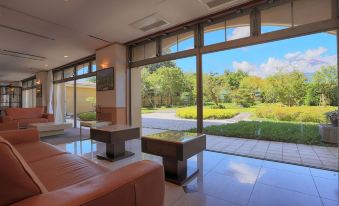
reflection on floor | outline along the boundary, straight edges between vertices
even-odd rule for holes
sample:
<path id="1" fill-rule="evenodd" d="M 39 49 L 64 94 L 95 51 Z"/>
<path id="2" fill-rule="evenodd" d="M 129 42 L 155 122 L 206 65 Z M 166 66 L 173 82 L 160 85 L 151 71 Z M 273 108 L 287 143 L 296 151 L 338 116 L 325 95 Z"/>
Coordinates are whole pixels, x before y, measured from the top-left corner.
<path id="1" fill-rule="evenodd" d="M 213 206 L 244 205 L 256 205 L 263 206 L 280 205 L 297 206 L 326 205 L 338 205 L 338 173 L 334 172 L 293 165 L 243 157 L 205 151 L 204 152 L 190 158 L 188 162 L 189 168 L 198 167 L 200 171 L 196 177 L 184 187 L 177 186 L 170 183 L 166 183 L 165 206 L 196 206 L 209 205 Z M 152 160 L 161 163 L 161 157 L 146 154 L 141 152 L 140 140 L 134 140 L 126 142 L 126 149 L 135 153 L 132 157 L 118 161 L 113 163 L 97 159 L 95 153 L 105 151 L 105 145 L 101 143 L 87 140 L 57 145 L 69 152 L 83 156 L 99 164 L 115 170 L 123 166 L 139 160 L 146 159 Z"/>

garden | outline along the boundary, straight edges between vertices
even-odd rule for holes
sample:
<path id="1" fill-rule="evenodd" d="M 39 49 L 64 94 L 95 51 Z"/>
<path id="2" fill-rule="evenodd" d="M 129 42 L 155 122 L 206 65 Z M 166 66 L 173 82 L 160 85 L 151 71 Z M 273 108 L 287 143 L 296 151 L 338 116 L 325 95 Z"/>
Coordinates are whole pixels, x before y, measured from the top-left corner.
<path id="1" fill-rule="evenodd" d="M 264 78 L 251 75 L 240 70 L 231 72 L 227 70 L 222 74 L 214 73 L 203 74 L 203 95 L 204 100 L 203 119 L 228 119 L 233 118 L 242 113 L 249 113 L 249 119 L 235 123 L 208 127 L 204 128 L 204 133 L 216 135 L 279 141 L 309 144 L 322 144 L 319 129 L 319 124 L 329 124 L 329 114 L 336 114 L 337 106 L 337 68 L 333 66 L 326 66 L 311 74 L 305 74 L 296 70 L 287 72 L 282 69 L 278 72 Z M 144 67 L 142 71 L 142 114 L 155 112 L 159 110 L 174 110 L 177 117 L 185 119 L 197 119 L 196 104 L 196 74 L 187 72 L 176 66 L 174 62 L 166 62 Z"/>

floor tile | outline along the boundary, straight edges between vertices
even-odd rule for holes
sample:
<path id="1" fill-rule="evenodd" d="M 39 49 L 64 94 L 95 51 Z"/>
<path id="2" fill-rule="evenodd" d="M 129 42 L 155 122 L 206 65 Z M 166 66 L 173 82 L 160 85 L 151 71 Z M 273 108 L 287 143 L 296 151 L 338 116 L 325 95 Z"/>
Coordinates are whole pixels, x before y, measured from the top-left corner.
<path id="1" fill-rule="evenodd" d="M 318 190 L 321 197 L 324 198 L 336 201 L 339 201 L 338 196 L 339 195 L 338 188 L 338 181 L 332 180 L 334 179 L 329 179 L 318 177 L 314 177 L 314 180 Z"/>
<path id="2" fill-rule="evenodd" d="M 211 172 L 203 178 L 202 182 L 198 183 L 193 182 L 189 184 L 196 184 L 199 192 L 203 192 L 205 194 L 233 203 L 241 205 L 246 205 L 250 197 L 251 192 L 253 188 L 254 184 L 248 183 L 248 179 L 243 179 L 240 177 L 237 178 L 213 172 Z"/>
<path id="3" fill-rule="evenodd" d="M 286 189 L 303 193 L 311 195 L 318 195 L 316 188 L 311 175 L 301 174 L 287 171 L 279 169 L 276 169 L 263 167 L 261 170 L 257 180 L 257 182 Z"/>
<path id="4" fill-rule="evenodd" d="M 291 164 L 282 163 L 270 161 L 264 161 L 263 166 L 265 168 L 271 168 L 286 171 L 292 172 L 300 174 L 310 175 L 310 169 L 307 167 L 300 166 Z"/>
<path id="5" fill-rule="evenodd" d="M 190 193 L 188 194 L 187 194 L 174 204 L 173 206 L 239 206 L 236 204 L 232 203 L 207 195 L 203 193 Z"/>
<path id="6" fill-rule="evenodd" d="M 258 183 L 255 186 L 248 205 L 251 206 L 322 206 L 322 203 L 319 197 L 304 194 L 270 186 Z"/>
<path id="7" fill-rule="evenodd" d="M 321 198 L 324 206 L 338 206 L 339 204 L 339 202 L 331 200 L 325 198 Z"/>

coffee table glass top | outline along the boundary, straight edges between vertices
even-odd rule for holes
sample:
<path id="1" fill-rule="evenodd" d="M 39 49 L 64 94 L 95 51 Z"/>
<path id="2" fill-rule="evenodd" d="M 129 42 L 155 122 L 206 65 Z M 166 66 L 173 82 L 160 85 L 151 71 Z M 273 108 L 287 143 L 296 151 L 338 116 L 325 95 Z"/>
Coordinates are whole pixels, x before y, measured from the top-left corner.
<path id="1" fill-rule="evenodd" d="M 143 138 L 146 138 L 160 140 L 179 143 L 184 143 L 200 137 L 204 135 L 203 134 L 187 132 L 171 131 L 164 131 L 166 132 L 156 133 L 157 134 L 144 135 Z"/>

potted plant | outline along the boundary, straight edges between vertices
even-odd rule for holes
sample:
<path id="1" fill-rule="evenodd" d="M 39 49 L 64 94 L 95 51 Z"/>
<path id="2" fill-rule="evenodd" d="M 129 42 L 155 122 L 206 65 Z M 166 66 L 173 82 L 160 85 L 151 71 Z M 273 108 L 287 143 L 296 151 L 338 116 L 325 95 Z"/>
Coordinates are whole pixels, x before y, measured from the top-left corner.
<path id="1" fill-rule="evenodd" d="M 319 130 L 321 137 L 322 141 L 327 143 L 331 143 L 338 144 L 338 111 L 327 112 L 326 115 L 327 119 L 332 123 L 330 124 L 320 124 L 319 126 Z"/>

